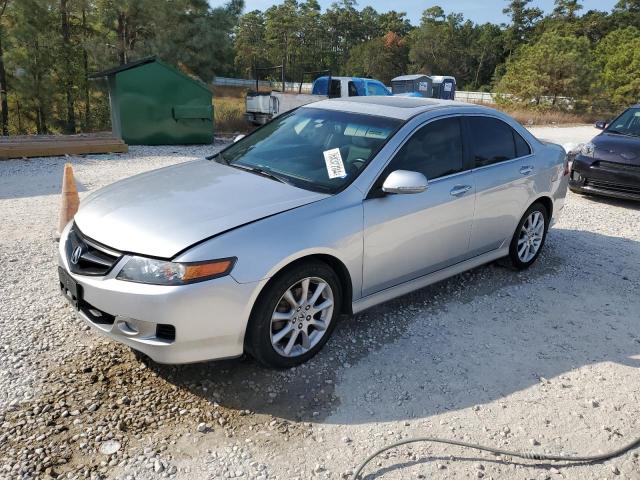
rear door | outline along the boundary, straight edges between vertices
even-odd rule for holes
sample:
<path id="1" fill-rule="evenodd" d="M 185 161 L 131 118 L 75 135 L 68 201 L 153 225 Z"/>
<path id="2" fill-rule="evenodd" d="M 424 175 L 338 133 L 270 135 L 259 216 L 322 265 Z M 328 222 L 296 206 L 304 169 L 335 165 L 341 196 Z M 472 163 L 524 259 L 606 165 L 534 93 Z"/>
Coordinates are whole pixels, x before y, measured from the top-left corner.
<path id="1" fill-rule="evenodd" d="M 463 146 L 461 117 L 449 117 L 432 121 L 417 129 L 401 147 L 382 174 L 369 196 L 363 203 L 364 223 L 363 294 L 365 296 L 436 271 L 468 258 L 469 241 L 474 209 L 474 189 L 471 171 Z M 419 171 L 429 179 L 427 191 L 415 194 L 376 194 L 389 173 L 396 170 Z"/>
<path id="2" fill-rule="evenodd" d="M 465 135 L 473 162 L 473 179 L 476 189 L 476 209 L 471 233 L 470 254 L 475 256 L 500 248 L 505 242 L 510 240 L 531 195 L 535 166 L 530 146 L 511 126 L 498 118 L 478 115 L 465 117 Z"/>

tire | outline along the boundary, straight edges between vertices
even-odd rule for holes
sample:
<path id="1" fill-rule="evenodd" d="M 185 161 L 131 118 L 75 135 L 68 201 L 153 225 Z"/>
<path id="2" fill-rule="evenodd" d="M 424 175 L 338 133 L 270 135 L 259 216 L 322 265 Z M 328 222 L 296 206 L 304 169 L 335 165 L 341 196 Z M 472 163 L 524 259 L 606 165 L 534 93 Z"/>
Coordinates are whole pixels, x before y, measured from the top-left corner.
<path id="1" fill-rule="evenodd" d="M 510 244 L 509 253 L 507 259 L 509 264 L 517 270 L 523 270 L 529 267 L 535 262 L 543 248 L 545 242 L 549 224 L 549 215 L 546 208 L 543 204 L 536 202 L 529 207 L 523 216 L 518 225 Z M 533 233 L 527 234 L 526 229 Z M 534 222 L 534 226 L 532 229 L 532 222 Z M 537 248 L 533 251 L 536 244 Z"/>
<path id="2" fill-rule="evenodd" d="M 290 268 L 277 275 L 266 287 L 254 305 L 245 336 L 245 348 L 253 357 L 265 366 L 280 368 L 292 367 L 306 362 L 319 352 L 333 332 L 340 314 L 340 307 L 342 300 L 342 290 L 340 280 L 334 271 L 322 261 L 310 261 Z M 302 299 L 306 281 L 307 287 L 306 302 Z M 318 287 L 321 291 L 316 295 Z M 318 307 L 324 307 L 321 311 Z"/>

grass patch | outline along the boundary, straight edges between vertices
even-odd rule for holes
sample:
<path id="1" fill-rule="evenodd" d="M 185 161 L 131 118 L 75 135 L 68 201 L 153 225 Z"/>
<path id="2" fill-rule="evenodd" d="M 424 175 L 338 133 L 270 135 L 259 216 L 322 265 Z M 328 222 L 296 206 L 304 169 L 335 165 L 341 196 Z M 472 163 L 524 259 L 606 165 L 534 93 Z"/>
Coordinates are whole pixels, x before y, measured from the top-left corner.
<path id="1" fill-rule="evenodd" d="M 231 134 L 247 132 L 251 127 L 245 118 L 245 102 L 244 97 L 222 97 L 214 96 L 213 102 L 214 104 L 214 130 L 216 134 Z"/>
<path id="2" fill-rule="evenodd" d="M 218 86 L 214 85 L 212 88 L 214 96 L 214 99 L 219 97 L 240 98 L 244 99 L 248 90 L 248 89 L 243 87 L 223 86 Z"/>
<path id="3" fill-rule="evenodd" d="M 216 134 L 226 134 L 245 133 L 253 128 L 247 121 L 244 116 L 245 110 L 245 97 L 248 89 L 244 88 L 222 86 L 224 87 L 214 87 L 214 100 L 215 130 Z M 523 125 L 527 126 L 540 125 L 568 125 L 589 124 L 601 119 L 611 118 L 611 116 L 589 112 L 579 113 L 547 108 L 530 108 L 513 105 L 492 104 L 487 106 L 498 109 L 511 116 Z"/>
<path id="4" fill-rule="evenodd" d="M 608 118 L 606 114 L 590 112 L 572 112 L 564 110 L 548 108 L 534 107 L 529 108 L 520 106 L 504 104 L 487 105 L 511 116 L 524 126 L 543 125 L 574 125 L 594 123 L 596 120 Z"/>

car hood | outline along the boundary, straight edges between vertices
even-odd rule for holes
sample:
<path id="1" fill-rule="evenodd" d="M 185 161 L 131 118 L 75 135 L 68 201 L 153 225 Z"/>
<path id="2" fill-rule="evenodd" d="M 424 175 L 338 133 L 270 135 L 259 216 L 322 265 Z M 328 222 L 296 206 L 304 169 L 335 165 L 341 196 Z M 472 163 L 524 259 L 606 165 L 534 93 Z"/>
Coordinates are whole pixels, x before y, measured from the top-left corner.
<path id="1" fill-rule="evenodd" d="M 603 132 L 592 140 L 595 147 L 594 156 L 595 160 L 601 160 L 632 165 L 640 165 L 640 138 L 636 137 L 614 134 Z"/>
<path id="2" fill-rule="evenodd" d="M 319 200 L 328 196 L 287 185 L 262 176 L 207 160 L 198 160 L 160 169 L 128 178 L 101 189 L 84 200 L 75 218 L 76 225 L 84 235 L 109 247 L 122 251 L 164 258 L 170 258 L 199 241 L 250 222 Z"/>

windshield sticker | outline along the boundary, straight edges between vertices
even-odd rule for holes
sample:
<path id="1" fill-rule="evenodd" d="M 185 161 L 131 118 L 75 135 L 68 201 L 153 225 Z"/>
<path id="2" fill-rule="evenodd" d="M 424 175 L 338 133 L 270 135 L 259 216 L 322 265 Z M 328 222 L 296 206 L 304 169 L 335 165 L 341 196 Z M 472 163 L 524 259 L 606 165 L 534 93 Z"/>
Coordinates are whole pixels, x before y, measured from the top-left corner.
<path id="1" fill-rule="evenodd" d="M 339 148 L 334 148 L 334 149 L 323 151 L 327 172 L 330 179 L 339 178 L 344 178 L 347 176 Z"/>

